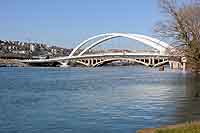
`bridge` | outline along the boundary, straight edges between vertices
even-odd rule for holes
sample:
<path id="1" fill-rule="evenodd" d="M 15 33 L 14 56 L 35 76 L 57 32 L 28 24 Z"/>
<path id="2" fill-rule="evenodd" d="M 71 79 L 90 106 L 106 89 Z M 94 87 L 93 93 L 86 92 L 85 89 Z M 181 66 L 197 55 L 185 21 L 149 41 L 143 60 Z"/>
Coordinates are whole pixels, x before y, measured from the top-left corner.
<path id="1" fill-rule="evenodd" d="M 30 60 L 21 60 L 21 62 L 26 63 L 32 64 L 43 63 L 57 63 L 61 65 L 59 66 L 67 66 L 73 64 L 80 64 L 84 66 L 90 67 L 94 67 L 101 66 L 108 63 L 115 61 L 125 61 L 133 63 L 138 63 L 146 66 L 157 67 L 164 64 L 169 63 L 169 57 L 172 55 L 169 55 L 169 51 L 173 49 L 173 47 L 166 43 L 157 39 L 143 35 L 126 33 L 105 33 L 107 34 L 102 34 L 95 36 L 92 37 L 82 42 L 76 47 L 72 51 L 69 56 L 64 57 L 60 57 L 48 59 Z M 115 38 L 121 38 L 119 37 L 126 38 L 140 42 L 155 49 L 154 51 L 150 51 L 136 52 L 138 51 L 132 52 L 128 52 L 124 51 L 122 52 L 118 52 L 98 53 L 88 54 L 88 52 L 97 46 L 98 46 L 109 40 L 111 40 Z"/>

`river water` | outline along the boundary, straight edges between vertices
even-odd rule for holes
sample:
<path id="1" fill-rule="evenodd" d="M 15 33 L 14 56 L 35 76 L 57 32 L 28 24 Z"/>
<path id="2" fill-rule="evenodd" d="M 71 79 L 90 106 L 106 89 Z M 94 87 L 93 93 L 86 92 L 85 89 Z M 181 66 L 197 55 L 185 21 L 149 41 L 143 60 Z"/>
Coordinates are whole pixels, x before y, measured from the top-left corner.
<path id="1" fill-rule="evenodd" d="M 111 67 L 89 68 L 0 68 L 0 132 L 7 133 L 133 133 L 140 128 L 155 127 L 193 120 L 200 120 L 200 98 L 197 97 L 200 86 L 200 78 L 191 74 L 178 71 L 167 70 L 164 72 L 160 72 L 156 69 L 139 66 L 133 66 L 129 67 Z"/>

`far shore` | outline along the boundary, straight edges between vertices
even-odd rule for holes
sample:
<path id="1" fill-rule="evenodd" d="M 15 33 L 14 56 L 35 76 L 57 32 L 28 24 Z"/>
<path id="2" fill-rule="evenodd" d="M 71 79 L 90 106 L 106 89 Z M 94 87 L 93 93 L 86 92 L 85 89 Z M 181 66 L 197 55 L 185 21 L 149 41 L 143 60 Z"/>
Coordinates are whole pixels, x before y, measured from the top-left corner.
<path id="1" fill-rule="evenodd" d="M 20 62 L 16 59 L 0 59 L 0 67 L 28 67 L 28 65 Z"/>

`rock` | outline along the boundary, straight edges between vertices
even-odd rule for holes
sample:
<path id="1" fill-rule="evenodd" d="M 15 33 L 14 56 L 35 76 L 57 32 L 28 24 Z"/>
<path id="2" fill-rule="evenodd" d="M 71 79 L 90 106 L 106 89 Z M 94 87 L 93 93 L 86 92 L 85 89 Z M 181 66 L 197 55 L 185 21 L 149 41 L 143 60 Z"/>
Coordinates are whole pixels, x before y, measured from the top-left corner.
<path id="1" fill-rule="evenodd" d="M 164 71 L 164 66 L 160 66 L 159 69 L 159 71 Z"/>

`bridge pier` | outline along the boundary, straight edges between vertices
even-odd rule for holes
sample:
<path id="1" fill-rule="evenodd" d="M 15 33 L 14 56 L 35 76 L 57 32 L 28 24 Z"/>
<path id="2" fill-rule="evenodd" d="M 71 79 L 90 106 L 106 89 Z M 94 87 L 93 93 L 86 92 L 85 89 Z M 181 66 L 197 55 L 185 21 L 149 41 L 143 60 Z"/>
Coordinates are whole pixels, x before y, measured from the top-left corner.
<path id="1" fill-rule="evenodd" d="M 150 58 L 148 58 L 148 62 L 149 66 L 152 65 L 152 59 Z"/>
<path id="2" fill-rule="evenodd" d="M 154 67 L 155 63 L 155 58 L 152 58 L 152 64 Z"/>
<path id="3" fill-rule="evenodd" d="M 60 67 L 68 67 L 69 65 L 68 66 L 69 62 L 67 61 L 63 61 L 65 62 L 59 61 L 60 65 L 61 63 Z"/>
<path id="4" fill-rule="evenodd" d="M 184 66 L 180 63 L 182 62 L 172 61 L 171 61 L 169 62 L 170 66 L 170 69 L 181 69 L 185 70 Z"/>
<path id="5" fill-rule="evenodd" d="M 183 64 L 183 71 L 186 71 L 187 67 L 187 61 L 186 57 L 182 57 L 181 60 Z"/>

